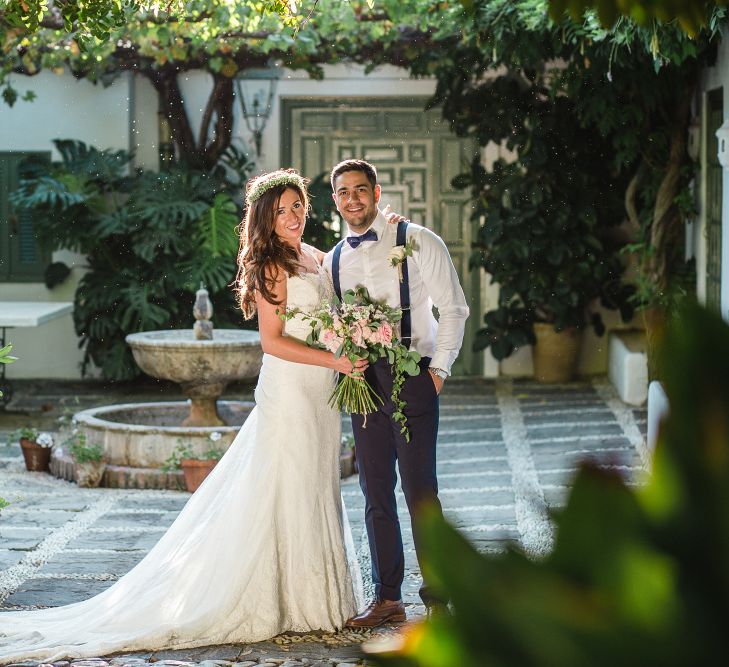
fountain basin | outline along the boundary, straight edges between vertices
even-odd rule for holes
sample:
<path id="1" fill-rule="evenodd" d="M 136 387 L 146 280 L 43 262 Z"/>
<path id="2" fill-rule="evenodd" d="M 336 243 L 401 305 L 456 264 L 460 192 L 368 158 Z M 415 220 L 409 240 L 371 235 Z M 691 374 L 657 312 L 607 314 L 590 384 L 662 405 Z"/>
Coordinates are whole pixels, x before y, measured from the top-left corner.
<path id="1" fill-rule="evenodd" d="M 263 354 L 258 331 L 216 329 L 213 339 L 196 340 L 192 329 L 143 332 L 127 335 L 126 340 L 139 367 L 150 376 L 170 380 L 179 384 L 182 390 L 191 400 L 188 412 L 175 423 L 185 426 L 201 427 L 212 426 L 217 427 L 225 425 L 226 421 L 217 411 L 216 401 L 223 392 L 228 382 L 235 380 L 252 380 L 259 374 Z"/>
<path id="2" fill-rule="evenodd" d="M 213 340 L 195 340 L 192 329 L 181 329 L 134 333 L 127 336 L 126 341 L 131 347 L 136 362 L 143 371 L 152 377 L 166 379 L 180 384 L 209 385 L 225 384 L 234 380 L 252 380 L 258 375 L 262 361 L 262 351 L 259 332 L 255 331 L 230 329 L 215 329 Z"/>
<path id="3" fill-rule="evenodd" d="M 184 488 L 181 473 L 164 471 L 162 467 L 179 444 L 189 445 L 193 453 L 201 455 L 212 448 L 227 450 L 254 406 L 254 402 L 234 401 L 218 401 L 218 411 L 228 424 L 223 426 L 207 427 L 169 426 L 179 422 L 189 411 L 189 401 L 121 404 L 94 408 L 77 413 L 74 417 L 78 430 L 86 435 L 88 444 L 100 444 L 108 464 L 101 485 L 105 487 L 175 489 Z M 73 463 L 63 448 L 54 448 L 51 469 L 57 476 L 73 480 Z M 214 441 L 209 437 L 214 433 L 220 433 L 220 438 Z"/>

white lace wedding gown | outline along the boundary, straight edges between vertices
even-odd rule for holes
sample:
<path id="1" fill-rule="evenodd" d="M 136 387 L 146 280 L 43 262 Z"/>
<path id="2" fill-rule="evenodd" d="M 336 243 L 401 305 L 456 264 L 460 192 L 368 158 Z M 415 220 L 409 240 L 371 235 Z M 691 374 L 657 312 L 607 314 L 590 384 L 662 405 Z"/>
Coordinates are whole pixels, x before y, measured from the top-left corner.
<path id="1" fill-rule="evenodd" d="M 160 541 L 138 565 L 104 592 L 88 600 L 62 607 L 33 611 L 0 613 L 0 664 L 31 658 L 48 662 L 64 658 L 100 656 L 114 652 L 261 641 L 285 631 L 334 630 L 340 628 L 361 603 L 361 582 L 339 486 L 340 415 L 326 405 L 335 381 L 335 372 L 321 367 L 291 363 L 266 354 L 255 393 L 256 405 L 224 457 L 192 497 Z M 288 279 L 288 304 L 308 311 L 319 305 L 331 287 L 324 271 Z M 303 339 L 309 326 L 295 318 L 284 325 L 286 334 Z"/>

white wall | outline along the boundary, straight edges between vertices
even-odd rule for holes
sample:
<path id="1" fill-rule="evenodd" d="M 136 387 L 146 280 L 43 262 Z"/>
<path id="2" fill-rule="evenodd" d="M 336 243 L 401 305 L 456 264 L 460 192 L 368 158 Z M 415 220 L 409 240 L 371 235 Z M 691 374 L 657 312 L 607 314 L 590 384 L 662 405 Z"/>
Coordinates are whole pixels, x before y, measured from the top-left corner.
<path id="1" fill-rule="evenodd" d="M 12 109 L 4 104 L 0 105 L 0 146 L 2 150 L 52 150 L 51 139 L 68 138 L 82 140 L 99 148 L 129 148 L 129 107 L 128 100 L 131 74 L 123 75 L 107 88 L 95 85 L 84 79 L 79 80 L 67 73 L 59 75 L 44 70 L 32 77 L 14 76 L 11 80 L 21 97 L 26 90 L 32 90 L 38 95 L 34 102 L 17 101 Z M 54 159 L 59 158 L 58 154 L 54 152 Z"/>
<path id="2" fill-rule="evenodd" d="M 38 95 L 34 102 L 18 101 L 12 108 L 0 103 L 0 151 L 52 151 L 52 159 L 57 160 L 60 156 L 51 142 L 56 138 L 81 140 L 98 148 L 129 149 L 130 110 L 129 103 L 131 75 L 123 75 L 107 89 L 84 80 L 78 80 L 67 73 L 59 75 L 43 71 L 34 77 L 14 76 L 12 81 L 22 97 L 26 90 L 32 90 Z M 71 314 L 35 328 L 8 329 L 7 338 L 14 346 L 13 351 L 20 361 L 5 368 L 9 378 L 79 378 L 82 353 L 79 349 Z M 83 273 L 83 257 L 64 251 L 53 255 L 53 261 L 63 261 L 72 267 L 72 274 L 64 283 L 50 290 L 42 283 L 0 283 L 0 300 L 21 301 L 72 301 L 77 284 Z"/>

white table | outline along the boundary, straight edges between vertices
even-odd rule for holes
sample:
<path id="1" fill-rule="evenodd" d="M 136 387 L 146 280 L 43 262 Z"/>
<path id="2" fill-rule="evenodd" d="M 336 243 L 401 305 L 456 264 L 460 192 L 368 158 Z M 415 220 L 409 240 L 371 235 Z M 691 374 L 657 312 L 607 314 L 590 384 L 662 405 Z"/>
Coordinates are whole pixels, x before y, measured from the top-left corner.
<path id="1" fill-rule="evenodd" d="M 0 348 L 5 347 L 6 329 L 17 327 L 35 327 L 63 316 L 73 311 L 73 302 L 40 302 L 18 301 L 0 301 Z M 2 394 L 1 402 L 3 407 L 12 399 L 12 389 L 5 377 L 5 364 L 0 364 L 0 390 Z"/>

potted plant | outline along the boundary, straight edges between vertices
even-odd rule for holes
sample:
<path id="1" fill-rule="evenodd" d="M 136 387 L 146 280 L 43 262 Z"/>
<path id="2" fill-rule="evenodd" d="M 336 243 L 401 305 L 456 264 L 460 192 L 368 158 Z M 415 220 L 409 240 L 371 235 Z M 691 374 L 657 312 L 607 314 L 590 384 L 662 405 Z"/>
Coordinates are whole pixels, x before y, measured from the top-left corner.
<path id="1" fill-rule="evenodd" d="M 186 490 L 191 493 L 195 492 L 225 453 L 224 449 L 212 446 L 202 454 L 194 453 L 192 446 L 179 440 L 177 445 L 166 461 L 162 469 L 169 472 L 181 469 L 184 475 Z M 222 436 L 217 432 L 213 432 L 210 436 L 210 440 L 214 443 L 220 440 Z"/>
<path id="2" fill-rule="evenodd" d="M 76 431 L 63 443 L 68 445 L 69 453 L 75 462 L 75 478 L 79 487 L 93 488 L 98 487 L 102 479 L 106 466 L 102 447 L 98 444 L 89 444 L 84 433 Z"/>
<path id="3" fill-rule="evenodd" d="M 630 299 L 634 288 L 621 282 L 624 268 L 620 252 L 622 242 L 615 229 L 622 219 L 622 200 L 613 193 L 616 188 L 605 162 L 593 158 L 601 149 L 599 139 L 580 130 L 564 100 L 552 101 L 553 108 L 542 109 L 523 121 L 524 144 L 530 147 L 510 163 L 499 159 L 488 173 L 477 158 L 472 164 L 470 173 L 454 178 L 454 187 L 471 187 L 475 203 L 472 219 L 480 223 L 471 261 L 472 266 L 482 267 L 500 289 L 497 306 L 484 315 L 485 327 L 478 331 L 474 350 L 490 347 L 494 358 L 501 361 L 521 346 L 533 344 L 535 377 L 544 383 L 569 381 L 575 371 L 582 329 L 591 325 L 600 336 L 606 329 L 596 305 L 619 310 L 624 321 L 632 317 L 633 309 Z"/>
<path id="4" fill-rule="evenodd" d="M 24 457 L 26 470 L 36 472 L 48 472 L 53 444 L 53 438 L 50 433 L 40 432 L 36 429 L 31 427 L 22 427 L 14 431 L 11 435 L 11 439 L 18 440 Z"/>

